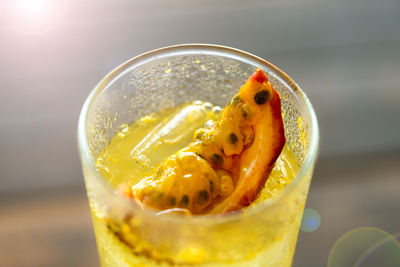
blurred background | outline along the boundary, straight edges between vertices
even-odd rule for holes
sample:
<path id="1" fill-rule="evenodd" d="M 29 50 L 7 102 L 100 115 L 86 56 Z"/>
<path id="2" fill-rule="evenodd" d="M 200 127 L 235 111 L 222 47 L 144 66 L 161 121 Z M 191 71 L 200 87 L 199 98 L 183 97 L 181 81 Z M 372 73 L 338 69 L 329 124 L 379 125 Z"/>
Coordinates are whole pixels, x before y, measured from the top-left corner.
<path id="1" fill-rule="evenodd" d="M 195 1 L 173 0 L 113 0 L 0 0 L 0 262 L 0 266 L 99 266 L 80 164 L 76 147 L 76 134 L 79 112 L 87 95 L 100 79 L 118 65 L 136 55 L 160 47 L 182 43 L 209 43 L 229 46 L 250 52 L 269 61 L 289 74 L 304 90 L 314 105 L 319 121 L 321 138 L 320 153 L 307 204 L 311 218 L 321 218 L 307 229 L 301 230 L 293 266 L 326 266 L 329 253 L 337 240 L 348 231 L 365 226 L 376 227 L 394 235 L 400 232 L 400 8 L 399 0 L 246 0 Z"/>

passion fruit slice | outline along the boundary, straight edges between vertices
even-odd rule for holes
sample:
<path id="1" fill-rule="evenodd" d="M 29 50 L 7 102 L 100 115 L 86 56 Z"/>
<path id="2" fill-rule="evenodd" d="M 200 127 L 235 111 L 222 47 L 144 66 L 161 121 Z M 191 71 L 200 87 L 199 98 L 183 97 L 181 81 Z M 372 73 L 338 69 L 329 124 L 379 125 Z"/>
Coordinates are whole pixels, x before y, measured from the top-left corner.
<path id="1" fill-rule="evenodd" d="M 157 171 L 149 177 L 145 178 L 135 185 L 128 187 L 123 187 L 120 192 L 136 201 L 141 205 L 161 210 L 165 213 L 185 210 L 194 214 L 218 214 L 238 210 L 251 204 L 255 199 L 263 187 L 285 143 L 284 130 L 281 113 L 281 106 L 279 93 L 270 84 L 266 75 L 261 69 L 257 69 L 223 110 L 219 119 L 196 131 L 194 141 L 188 146 L 180 150 L 163 161 Z"/>

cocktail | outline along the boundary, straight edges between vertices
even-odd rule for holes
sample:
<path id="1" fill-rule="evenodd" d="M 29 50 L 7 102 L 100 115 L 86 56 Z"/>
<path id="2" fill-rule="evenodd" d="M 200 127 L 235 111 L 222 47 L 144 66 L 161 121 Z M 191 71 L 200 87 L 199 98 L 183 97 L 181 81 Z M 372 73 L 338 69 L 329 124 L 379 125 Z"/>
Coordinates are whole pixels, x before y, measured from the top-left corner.
<path id="1" fill-rule="evenodd" d="M 91 93 L 82 110 L 78 130 L 79 148 L 100 258 L 103 266 L 290 266 L 294 252 L 297 237 L 318 148 L 318 128 L 316 118 L 310 102 L 294 81 L 273 65 L 257 57 L 235 49 L 212 45 L 180 45 L 160 49 L 135 57 L 108 74 Z M 263 71 L 274 88 L 279 92 L 286 143 L 256 198 L 248 207 L 221 213 L 186 214 L 185 209 L 176 209 L 170 213 L 146 207 L 124 195 L 125 185 L 137 183 L 154 172 L 165 158 L 186 146 L 191 140 L 195 132 L 210 120 L 216 120 L 224 107 L 257 68 Z M 163 202 L 172 207 L 181 207 L 190 202 L 186 195 L 180 195 L 179 199 L 171 196 Z M 209 200 L 209 192 L 199 190 L 198 202 Z M 150 195 L 156 200 L 165 198 L 162 193 Z M 216 157 L 216 165 L 222 159 Z"/>

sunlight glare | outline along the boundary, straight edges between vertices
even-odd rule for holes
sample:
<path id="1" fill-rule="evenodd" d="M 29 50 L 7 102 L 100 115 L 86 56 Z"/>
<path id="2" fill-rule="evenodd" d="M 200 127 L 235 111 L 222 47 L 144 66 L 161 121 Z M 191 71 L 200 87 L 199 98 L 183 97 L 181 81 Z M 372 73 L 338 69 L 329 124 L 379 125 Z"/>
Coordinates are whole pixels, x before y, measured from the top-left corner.
<path id="1" fill-rule="evenodd" d="M 45 33 L 56 27 L 63 17 L 66 9 L 66 0 L 6 0 L 0 2 L 0 11 L 3 18 L 8 25 L 15 30 L 22 33 L 32 34 L 39 33 Z"/>

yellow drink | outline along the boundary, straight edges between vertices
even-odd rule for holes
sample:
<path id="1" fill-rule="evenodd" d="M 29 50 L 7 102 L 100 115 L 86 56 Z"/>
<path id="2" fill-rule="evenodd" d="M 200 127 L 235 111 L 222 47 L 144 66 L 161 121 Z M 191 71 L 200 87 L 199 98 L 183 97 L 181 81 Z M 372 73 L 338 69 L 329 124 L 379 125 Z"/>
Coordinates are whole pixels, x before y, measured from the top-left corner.
<path id="1" fill-rule="evenodd" d="M 95 88 L 86 101 L 81 113 L 78 130 L 78 142 L 85 182 L 102 266 L 287 266 L 291 264 L 302 214 L 318 150 L 318 126 L 312 106 L 305 95 L 293 80 L 273 65 L 255 56 L 231 48 L 209 45 L 182 45 L 149 52 L 126 62 L 106 76 Z M 283 122 L 285 131 L 286 143 L 263 189 L 254 203 L 240 212 L 216 215 L 185 216 L 174 214 L 159 215 L 155 210 L 141 208 L 132 201 L 116 193 L 118 185 L 125 182 L 134 183 L 147 176 L 168 156 L 193 141 L 193 131 L 210 119 L 215 119 L 220 111 L 218 107 L 194 100 L 198 99 L 225 106 L 227 102 L 257 67 L 262 68 L 281 97 Z"/>
<path id="2" fill-rule="evenodd" d="M 188 144 L 193 140 L 194 131 L 209 120 L 215 120 L 221 108 L 197 100 L 195 103 L 187 104 L 165 112 L 144 117 L 130 125 L 123 125 L 121 130 L 112 138 L 97 158 L 96 165 L 99 171 L 115 189 L 122 183 L 134 184 L 152 173 L 162 160 Z M 95 229 L 102 260 L 104 265 L 110 260 L 117 258 L 124 260 L 117 265 L 126 264 L 130 266 L 135 266 L 140 263 L 144 266 L 151 266 L 156 263 L 180 263 L 197 264 L 204 263 L 200 251 L 194 251 L 190 248 L 179 253 L 177 261 L 167 255 L 163 255 L 163 250 L 158 251 L 157 255 L 144 251 L 151 248 L 144 249 L 137 246 L 141 242 L 132 230 L 129 219 L 124 221 L 119 220 L 115 221 L 107 216 L 102 218 L 93 211 L 93 216 L 95 220 Z M 259 203 L 279 194 L 284 187 L 290 183 L 297 171 L 298 165 L 289 148 L 285 147 L 277 161 L 275 166 L 269 177 L 263 190 L 255 203 Z M 290 225 L 288 225 L 288 229 L 278 238 L 282 239 L 289 233 Z M 215 255 L 209 255 L 208 258 L 219 258 Z M 292 253 L 290 248 L 286 253 Z M 263 244 L 266 248 L 271 245 Z M 287 243 L 289 247 L 294 246 Z"/>

